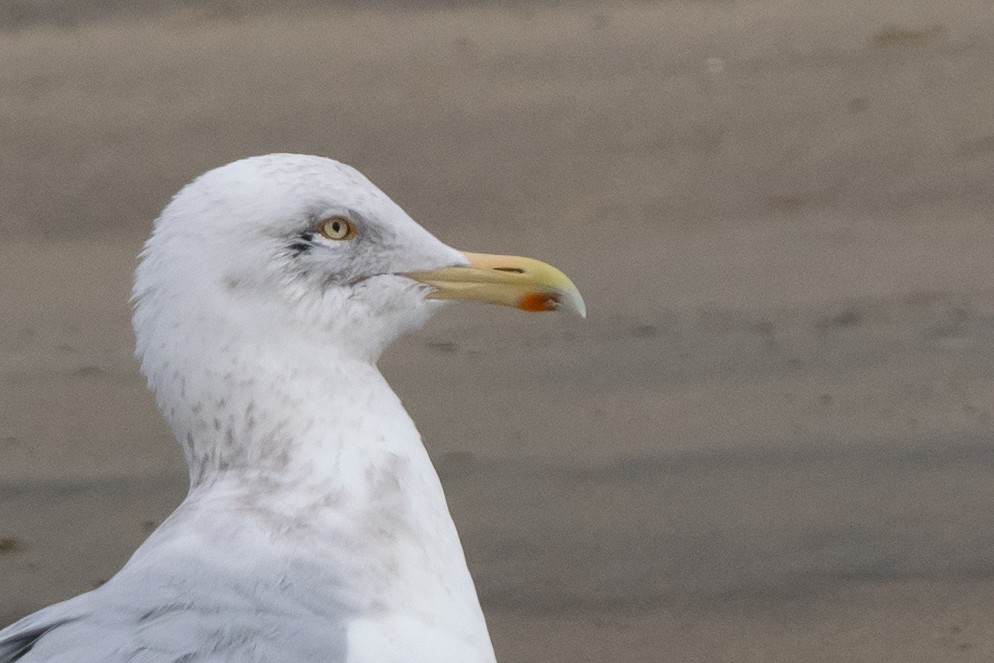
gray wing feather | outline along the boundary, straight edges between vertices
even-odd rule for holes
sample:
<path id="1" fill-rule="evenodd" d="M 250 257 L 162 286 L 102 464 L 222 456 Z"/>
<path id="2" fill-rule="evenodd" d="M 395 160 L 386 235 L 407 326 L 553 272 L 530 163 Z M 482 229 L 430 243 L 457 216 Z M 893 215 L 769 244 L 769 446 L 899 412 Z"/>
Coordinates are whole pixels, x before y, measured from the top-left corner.
<path id="1" fill-rule="evenodd" d="M 290 581 L 284 576 L 277 584 L 264 583 L 246 586 L 245 578 L 225 573 L 223 569 L 171 565 L 117 575 L 101 588 L 34 613 L 0 631 L 0 663 L 265 663 L 281 661 L 344 663 L 347 656 L 346 616 L 350 613 L 344 604 L 311 594 L 306 583 Z"/>
<path id="2" fill-rule="evenodd" d="M 24 661 L 39 639 L 48 632 L 72 622 L 78 617 L 76 606 L 85 600 L 88 595 L 84 594 L 68 601 L 52 605 L 44 609 L 27 616 L 0 631 L 0 663 L 13 663 L 19 661 Z"/>
<path id="3" fill-rule="evenodd" d="M 181 508 L 149 538 L 120 572 L 96 590 L 41 610 L 0 631 L 0 663 L 264 663 L 288 661 L 299 663 L 345 663 L 347 656 L 347 624 L 357 611 L 340 577 L 323 558 L 303 560 L 281 553 L 265 554 L 268 549 L 247 535 L 237 519 L 223 514 L 216 522 L 196 523 Z"/>

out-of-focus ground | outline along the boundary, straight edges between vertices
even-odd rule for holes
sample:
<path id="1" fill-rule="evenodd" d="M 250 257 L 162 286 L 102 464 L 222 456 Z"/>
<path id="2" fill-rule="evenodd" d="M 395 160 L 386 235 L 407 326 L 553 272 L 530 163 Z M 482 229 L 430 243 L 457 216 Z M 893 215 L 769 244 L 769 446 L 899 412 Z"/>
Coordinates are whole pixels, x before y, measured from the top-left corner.
<path id="1" fill-rule="evenodd" d="M 320 10 L 300 1 L 282 15 L 248 1 L 208 4 L 158 2 L 147 16 L 123 3 L 18 1 L 0 7 L 0 623 L 97 585 L 111 574 L 185 493 L 182 461 L 136 370 L 127 301 L 135 255 L 157 212 L 180 185 L 207 168 L 249 154 L 296 150 L 334 156 L 361 168 L 428 228 L 455 247 L 542 256 L 572 274 L 588 300 L 588 321 L 480 308 L 451 309 L 391 350 L 382 365 L 418 422 L 441 474 L 503 663 L 613 661 L 990 661 L 994 653 L 994 25 L 988 1 L 793 1 L 517 4 L 501 9 L 455 2 Z"/>

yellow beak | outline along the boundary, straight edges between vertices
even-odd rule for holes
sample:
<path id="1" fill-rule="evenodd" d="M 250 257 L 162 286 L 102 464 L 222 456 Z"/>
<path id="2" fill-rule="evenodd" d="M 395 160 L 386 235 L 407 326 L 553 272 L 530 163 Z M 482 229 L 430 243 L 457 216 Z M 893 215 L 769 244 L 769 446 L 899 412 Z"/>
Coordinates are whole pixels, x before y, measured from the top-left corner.
<path id="1" fill-rule="evenodd" d="M 541 261 L 523 257 L 468 253 L 463 253 L 469 263 L 465 266 L 447 267 L 430 271 L 408 273 L 404 276 L 428 285 L 434 288 L 428 298 L 441 299 L 462 299 L 509 306 L 528 311 L 571 310 L 586 318 L 585 304 L 577 288 L 563 272 Z"/>

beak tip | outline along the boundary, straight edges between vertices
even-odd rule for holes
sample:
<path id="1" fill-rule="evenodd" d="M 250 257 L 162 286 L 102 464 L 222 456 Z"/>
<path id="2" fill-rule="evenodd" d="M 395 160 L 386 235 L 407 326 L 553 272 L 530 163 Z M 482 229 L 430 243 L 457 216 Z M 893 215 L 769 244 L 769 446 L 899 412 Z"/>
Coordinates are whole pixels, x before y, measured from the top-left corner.
<path id="1" fill-rule="evenodd" d="M 587 311 L 585 303 L 578 290 L 574 290 L 564 293 L 560 306 L 561 308 L 572 311 L 579 315 L 581 318 L 586 319 L 587 315 Z"/>

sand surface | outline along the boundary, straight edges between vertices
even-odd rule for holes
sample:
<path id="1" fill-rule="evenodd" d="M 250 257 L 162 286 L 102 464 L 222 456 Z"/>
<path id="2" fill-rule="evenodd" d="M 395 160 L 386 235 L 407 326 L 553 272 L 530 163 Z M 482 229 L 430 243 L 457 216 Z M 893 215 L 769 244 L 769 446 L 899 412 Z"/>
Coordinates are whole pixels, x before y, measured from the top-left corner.
<path id="1" fill-rule="evenodd" d="M 319 10 L 302 1 L 280 15 L 245 0 L 205 8 L 160 1 L 148 16 L 94 0 L 65 13 L 39 0 L 0 12 L 0 457 L 0 624 L 108 578 L 185 493 L 185 469 L 133 361 L 127 298 L 135 256 L 154 216 L 178 187 L 204 169 L 249 154 L 296 150 L 334 156 L 359 167 L 440 238 L 463 249 L 530 254 L 556 263 L 576 279 L 591 310 L 588 321 L 476 307 L 450 309 L 390 350 L 382 366 L 408 406 L 438 465 L 503 663 L 710 661 L 990 661 L 994 656 L 994 17 L 987 2 L 754 0 L 623 5 L 593 1 L 497 9 L 454 2 Z"/>

